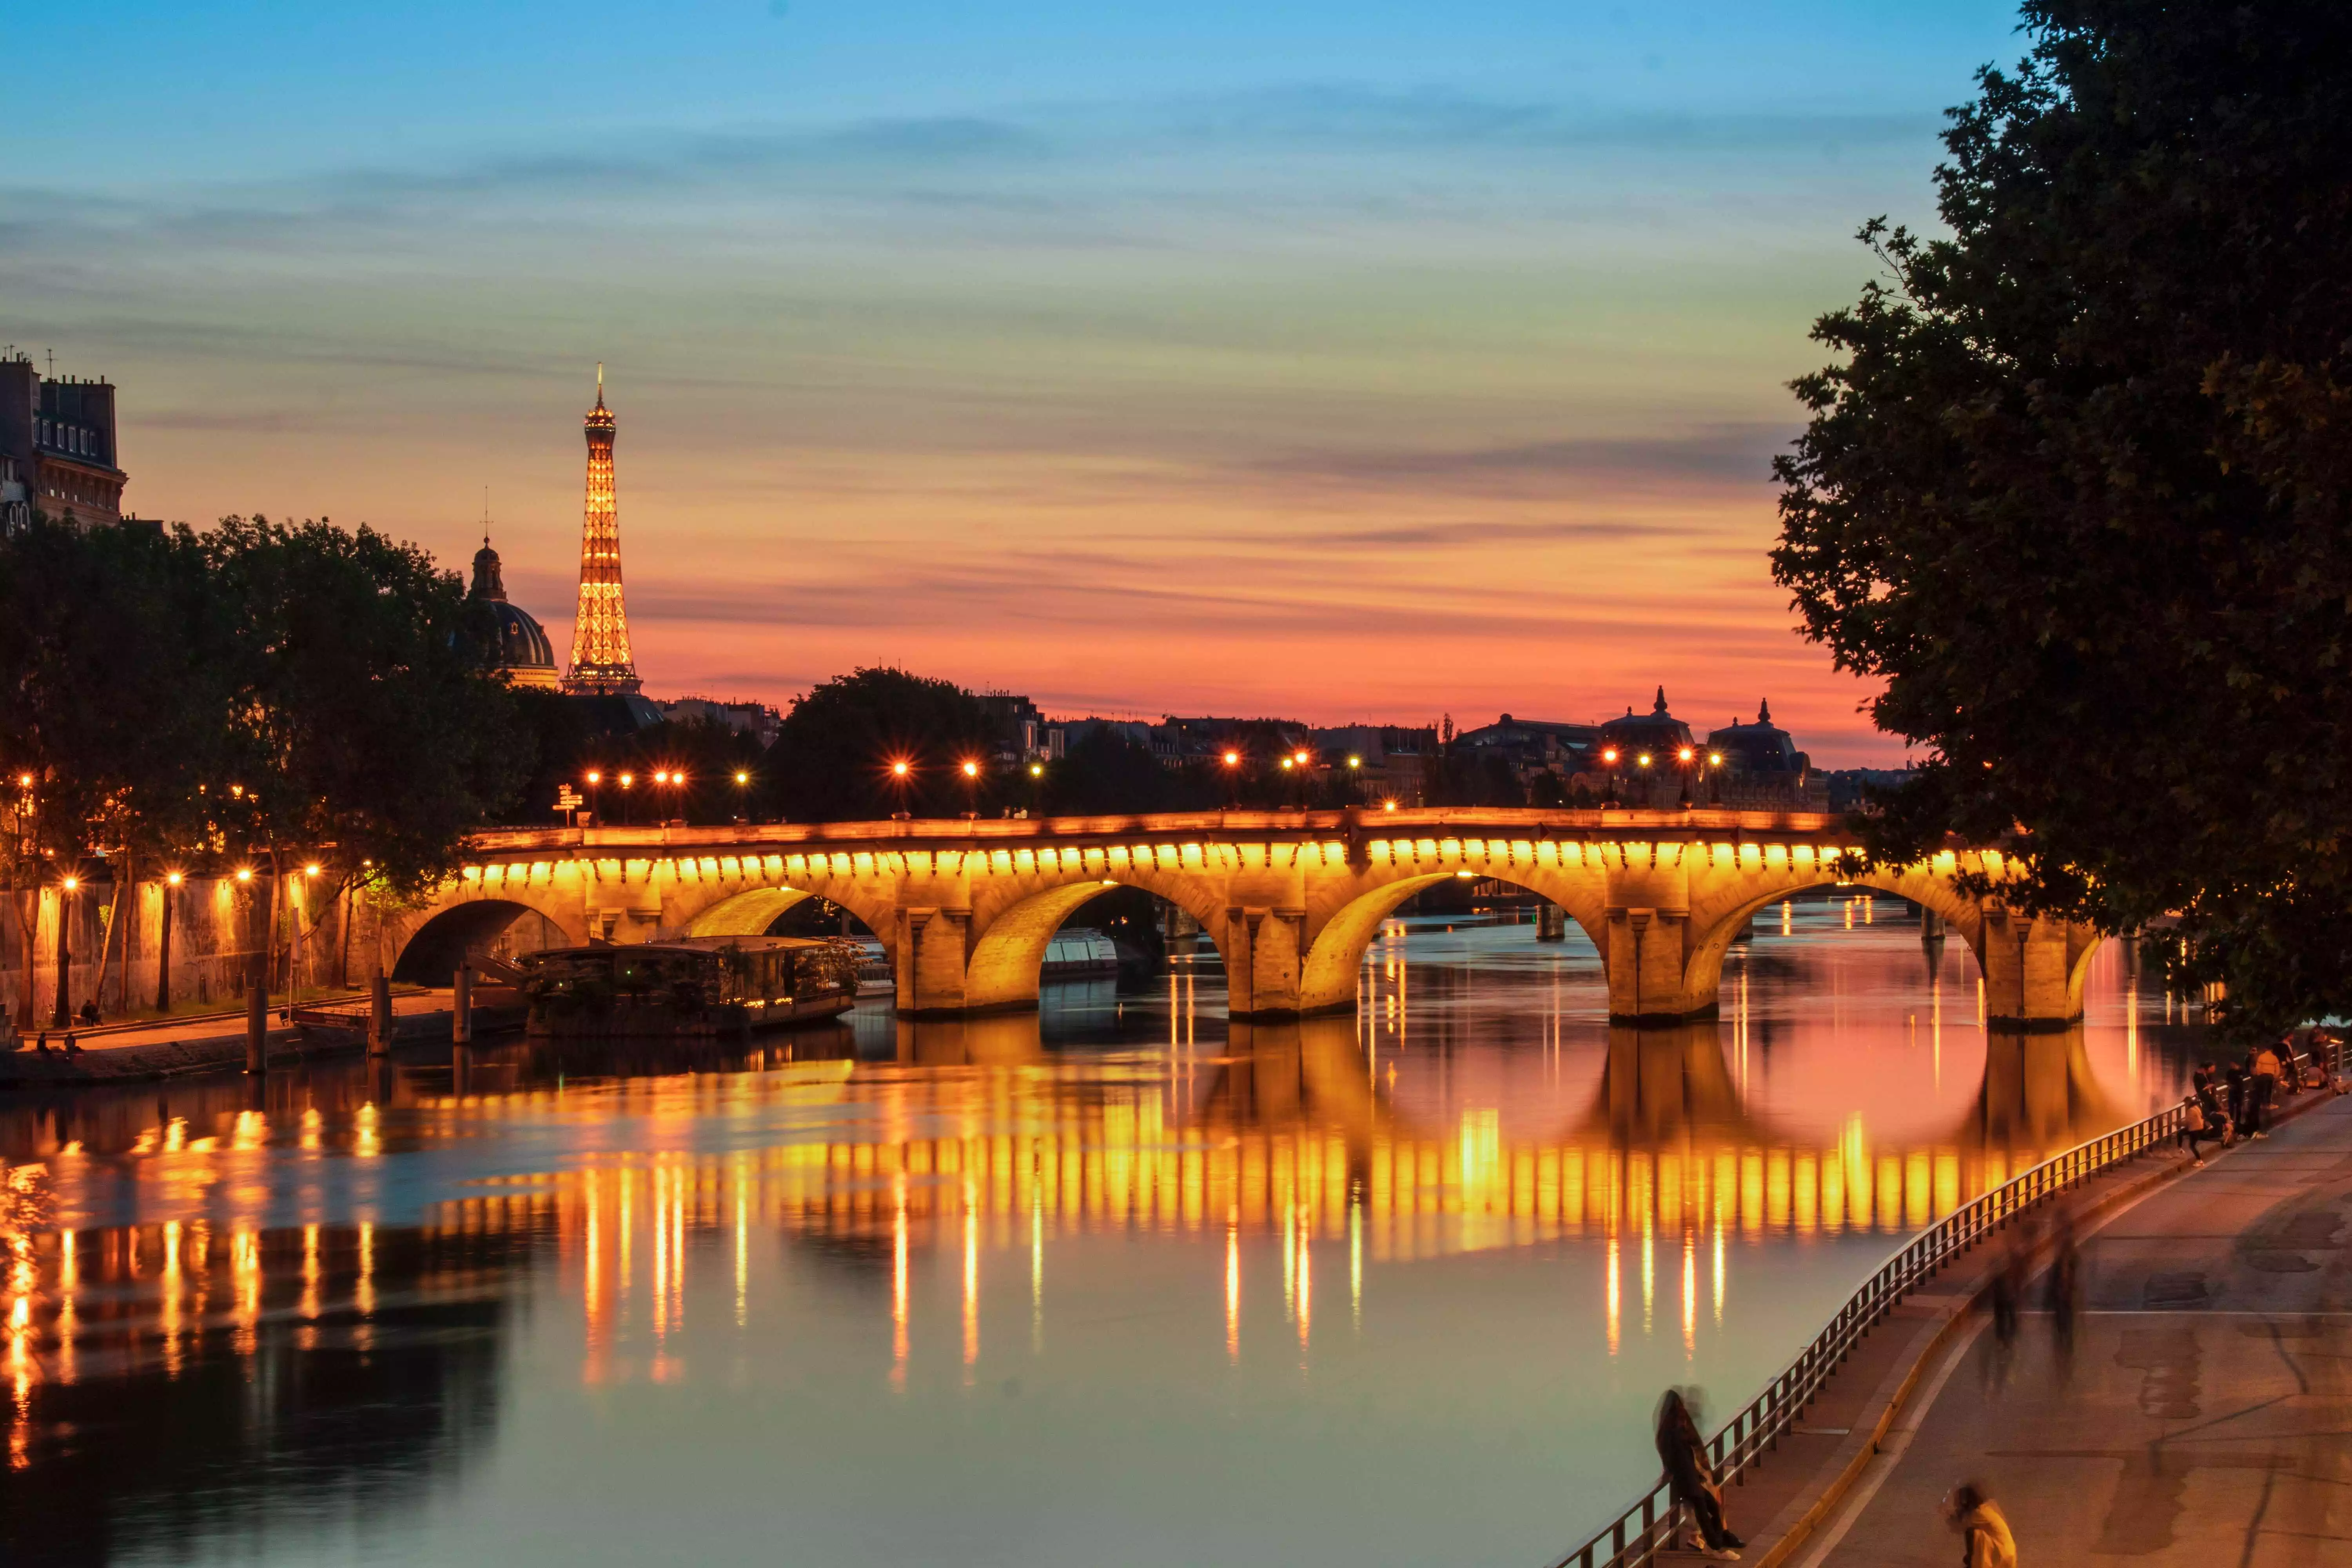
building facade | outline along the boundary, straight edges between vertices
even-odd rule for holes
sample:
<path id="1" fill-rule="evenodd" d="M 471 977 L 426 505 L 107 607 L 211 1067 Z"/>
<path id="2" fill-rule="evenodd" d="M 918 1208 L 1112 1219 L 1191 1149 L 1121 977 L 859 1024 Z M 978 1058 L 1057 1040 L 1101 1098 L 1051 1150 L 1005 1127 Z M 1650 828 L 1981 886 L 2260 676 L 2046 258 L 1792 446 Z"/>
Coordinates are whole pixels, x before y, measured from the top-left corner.
<path id="1" fill-rule="evenodd" d="M 121 497 L 128 479 L 118 460 L 115 389 L 108 381 L 44 377 L 28 356 L 0 358 L 0 526 L 23 527 L 35 511 L 84 527 L 122 521 Z"/>

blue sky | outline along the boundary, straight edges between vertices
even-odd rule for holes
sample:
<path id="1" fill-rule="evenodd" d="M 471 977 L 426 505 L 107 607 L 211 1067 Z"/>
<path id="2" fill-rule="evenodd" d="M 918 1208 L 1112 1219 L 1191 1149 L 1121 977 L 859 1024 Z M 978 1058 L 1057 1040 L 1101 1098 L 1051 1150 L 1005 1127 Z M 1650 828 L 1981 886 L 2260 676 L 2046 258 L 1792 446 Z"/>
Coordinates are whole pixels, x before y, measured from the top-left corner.
<path id="1" fill-rule="evenodd" d="M 1663 679 L 1700 720 L 1768 694 L 1830 755 L 1887 755 L 1853 712 L 1864 693 L 1799 641 L 1762 565 L 1773 528 L 1766 458 L 1797 424 L 1784 382 L 1819 359 L 1803 330 L 1868 275 L 1852 230 L 1874 213 L 1924 218 L 1941 109 L 1966 97 L 1975 67 L 2021 52 L 2002 5 L 961 5 L 743 1 L 684 5 L 28 7 L 9 24 L 16 79 L 69 85 L 16 119 L 0 196 L 0 337 L 121 384 L 133 507 L 191 521 L 249 509 L 372 521 L 456 559 L 469 549 L 487 485 L 510 584 L 567 643 L 583 407 L 595 361 L 611 363 L 633 624 L 652 684 L 779 698 L 850 665 L 887 658 L 1075 710 L 1230 709 L 1404 719 L 1613 711 Z"/>

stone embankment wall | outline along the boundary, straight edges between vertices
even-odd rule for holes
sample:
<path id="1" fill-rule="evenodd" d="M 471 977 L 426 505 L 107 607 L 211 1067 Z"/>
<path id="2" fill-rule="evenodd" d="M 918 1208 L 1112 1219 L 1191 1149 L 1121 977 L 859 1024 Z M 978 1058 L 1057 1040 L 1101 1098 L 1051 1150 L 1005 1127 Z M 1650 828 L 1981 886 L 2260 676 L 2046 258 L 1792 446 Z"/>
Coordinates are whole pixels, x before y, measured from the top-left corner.
<path id="1" fill-rule="evenodd" d="M 120 881 L 89 880 L 68 895 L 58 885 L 16 890 L 0 911 L 0 1006 L 19 1029 L 48 1027 L 55 1015 L 60 931 L 65 934 L 68 1012 L 95 997 L 102 1017 L 110 1020 L 156 1005 L 167 903 L 170 921 L 170 1002 L 176 1008 L 210 1002 L 230 1007 L 246 994 L 268 952 L 268 879 L 260 876 L 241 884 L 232 876 L 189 877 L 174 889 L 158 876 Z M 365 896 L 347 892 L 327 878 L 282 878 L 269 988 L 282 994 L 294 978 L 306 989 L 365 983 L 378 960 L 379 921 Z"/>

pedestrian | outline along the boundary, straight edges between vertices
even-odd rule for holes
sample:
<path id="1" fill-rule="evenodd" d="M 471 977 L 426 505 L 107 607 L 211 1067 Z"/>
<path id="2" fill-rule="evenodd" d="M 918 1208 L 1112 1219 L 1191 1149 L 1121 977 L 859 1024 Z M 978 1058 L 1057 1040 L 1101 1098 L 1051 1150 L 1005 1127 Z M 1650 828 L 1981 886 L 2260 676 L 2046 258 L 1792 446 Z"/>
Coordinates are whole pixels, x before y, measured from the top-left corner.
<path id="1" fill-rule="evenodd" d="M 2070 1373 L 2081 1288 L 2079 1256 L 2072 1211 L 2061 1205 L 2055 1217 L 2053 1255 L 2045 1280 L 2045 1300 L 2052 1318 L 2053 1345 L 2062 1378 Z"/>
<path id="2" fill-rule="evenodd" d="M 2268 1136 L 2263 1121 L 2275 1094 L 2281 1066 L 2276 1050 L 2264 1044 L 2250 1053 L 2247 1065 L 2249 1081 L 2247 1121 L 2248 1135 L 2258 1140 Z"/>
<path id="3" fill-rule="evenodd" d="M 2014 1539 L 2004 1515 L 1979 1483 L 1965 1480 L 1953 1488 L 1943 1501 L 1946 1521 L 1964 1538 L 1963 1568 L 2017 1568 L 2018 1558 Z"/>
<path id="4" fill-rule="evenodd" d="M 2231 1141 L 2245 1136 L 2248 1130 L 2246 1122 L 2248 1090 L 2248 1075 L 2242 1063 L 2233 1062 L 2224 1070 L 2224 1078 Z"/>
<path id="5" fill-rule="evenodd" d="M 1713 1560 L 1738 1561 L 1743 1542 L 1729 1530 L 1724 1519 L 1721 1489 L 1714 1474 L 1694 1413 L 1681 1390 L 1669 1387 L 1662 1398 L 1656 1414 L 1655 1442 L 1674 1503 L 1687 1511 L 1688 1520 L 1682 1531 L 1684 1545 Z"/>
<path id="6" fill-rule="evenodd" d="M 2226 1145 L 2229 1133 L 2224 1111 L 2213 1089 L 2211 1068 L 2199 1068 L 2192 1077 L 2191 1094 L 2184 1100 L 2184 1117 L 2179 1139 L 2195 1164 L 2201 1167 L 2204 1163 L 2199 1144 L 2208 1141 Z"/>
<path id="7" fill-rule="evenodd" d="M 2030 1259 L 2035 1239 L 2031 1221 L 2020 1220 L 2014 1223 L 2008 1245 L 1990 1281 L 1989 1294 L 1994 1343 L 1986 1365 L 1986 1381 L 1989 1391 L 1997 1394 L 2005 1388 L 2016 1343 Z"/>

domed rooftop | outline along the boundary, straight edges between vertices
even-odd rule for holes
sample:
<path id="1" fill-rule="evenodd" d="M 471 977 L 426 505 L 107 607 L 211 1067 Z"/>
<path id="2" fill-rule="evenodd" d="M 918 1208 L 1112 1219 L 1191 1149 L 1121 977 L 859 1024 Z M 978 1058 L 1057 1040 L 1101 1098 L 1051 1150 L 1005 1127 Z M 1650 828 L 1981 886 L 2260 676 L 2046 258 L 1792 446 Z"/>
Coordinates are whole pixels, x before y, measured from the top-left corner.
<path id="1" fill-rule="evenodd" d="M 1773 723 L 1767 700 L 1760 703 L 1758 717 L 1754 723 L 1744 723 L 1735 718 L 1729 726 L 1709 732 L 1708 746 L 1730 759 L 1734 766 L 1749 773 L 1806 772 L 1811 763 L 1807 754 L 1798 750 L 1790 732 Z"/>
<path id="2" fill-rule="evenodd" d="M 1661 768 L 1678 761 L 1680 752 L 1696 745 L 1689 726 L 1670 714 L 1662 685 L 1658 689 L 1652 712 L 1637 716 L 1629 705 L 1625 716 L 1606 721 L 1600 728 L 1605 761 L 1613 763 L 1637 762 L 1640 755 L 1648 753 Z M 1608 757 L 1606 752 L 1612 750 L 1622 754 L 1619 758 Z"/>
<path id="3" fill-rule="evenodd" d="M 495 665 L 516 686 L 554 689 L 560 684 L 557 666 L 551 644 L 541 624 L 527 612 L 509 602 L 503 586 L 499 557 L 486 539 L 474 559 L 471 597 L 485 602 L 493 615 L 498 652 Z"/>

